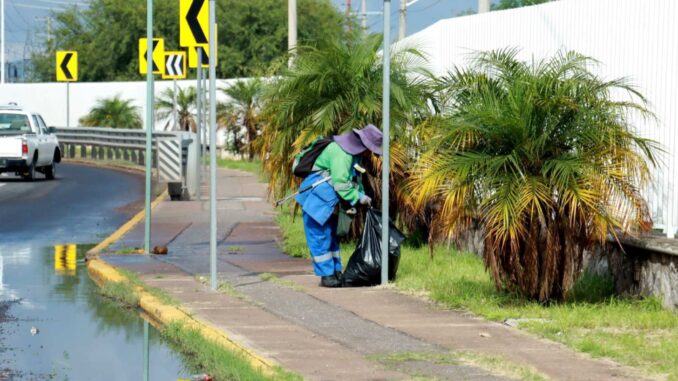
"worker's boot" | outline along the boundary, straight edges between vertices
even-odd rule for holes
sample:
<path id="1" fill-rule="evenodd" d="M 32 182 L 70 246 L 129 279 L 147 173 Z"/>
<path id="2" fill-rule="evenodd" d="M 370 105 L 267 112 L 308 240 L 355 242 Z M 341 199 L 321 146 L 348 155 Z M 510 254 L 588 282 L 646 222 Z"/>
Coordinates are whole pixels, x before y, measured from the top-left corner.
<path id="1" fill-rule="evenodd" d="M 343 275 L 341 271 L 335 271 L 335 276 L 338 281 L 343 285 L 344 284 Z"/>
<path id="2" fill-rule="evenodd" d="M 340 280 L 339 281 L 335 275 L 330 275 L 332 276 L 325 276 L 321 277 L 321 286 L 325 287 L 334 288 L 340 287 L 342 286 L 342 282 Z"/>

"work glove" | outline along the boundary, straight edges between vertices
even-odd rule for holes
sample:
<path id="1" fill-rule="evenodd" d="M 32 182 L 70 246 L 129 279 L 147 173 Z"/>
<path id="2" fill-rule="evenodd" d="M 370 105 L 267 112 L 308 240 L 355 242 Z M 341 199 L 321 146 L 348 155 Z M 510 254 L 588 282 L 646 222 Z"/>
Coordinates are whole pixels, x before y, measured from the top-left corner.
<path id="1" fill-rule="evenodd" d="M 371 206 L 372 200 L 370 197 L 364 194 L 361 194 L 360 197 L 359 201 L 361 205 L 370 206 Z"/>

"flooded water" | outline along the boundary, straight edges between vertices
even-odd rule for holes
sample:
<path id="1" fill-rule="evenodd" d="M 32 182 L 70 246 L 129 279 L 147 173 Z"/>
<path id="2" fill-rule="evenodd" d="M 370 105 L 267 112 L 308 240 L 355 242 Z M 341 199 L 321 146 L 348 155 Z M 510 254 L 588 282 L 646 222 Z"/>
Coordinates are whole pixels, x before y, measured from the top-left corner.
<path id="1" fill-rule="evenodd" d="M 84 248 L 75 246 L 39 247 L 0 244 L 0 319 L 4 320 L 0 325 L 0 380 L 142 380 L 143 362 L 143 321 L 135 311 L 126 310 L 101 296 L 96 285 L 89 279 L 84 262 Z M 157 331 L 151 329 L 150 342 L 150 371 L 152 380 L 176 380 L 186 374 L 180 357 L 171 351 L 159 337 Z"/>
<path id="2" fill-rule="evenodd" d="M 101 296 L 98 288 L 90 279 L 83 259 L 87 247 L 83 243 L 99 241 L 112 232 L 139 209 L 139 201 L 143 199 L 143 178 L 122 172 L 72 165 L 61 165 L 57 181 L 23 182 L 12 178 L 0 177 L 0 380 L 87 380 L 143 380 L 143 321 L 136 311 L 127 310 Z M 150 380 L 166 381 L 187 378 L 181 358 L 162 341 L 157 331 L 150 329 Z"/>

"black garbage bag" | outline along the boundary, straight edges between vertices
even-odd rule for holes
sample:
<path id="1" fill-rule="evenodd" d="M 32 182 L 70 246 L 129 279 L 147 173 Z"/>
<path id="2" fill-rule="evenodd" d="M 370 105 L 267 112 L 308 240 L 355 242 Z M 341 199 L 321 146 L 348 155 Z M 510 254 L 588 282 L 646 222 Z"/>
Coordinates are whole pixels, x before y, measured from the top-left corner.
<path id="1" fill-rule="evenodd" d="M 382 214 L 371 208 L 367 212 L 362 236 L 355 250 L 350 258 L 343 276 L 345 287 L 350 287 L 373 286 L 381 283 L 381 244 Z M 389 272 L 388 277 L 390 281 L 395 279 L 400 258 L 400 246 L 406 237 L 389 221 L 390 236 L 389 243 L 389 261 L 388 268 Z"/>

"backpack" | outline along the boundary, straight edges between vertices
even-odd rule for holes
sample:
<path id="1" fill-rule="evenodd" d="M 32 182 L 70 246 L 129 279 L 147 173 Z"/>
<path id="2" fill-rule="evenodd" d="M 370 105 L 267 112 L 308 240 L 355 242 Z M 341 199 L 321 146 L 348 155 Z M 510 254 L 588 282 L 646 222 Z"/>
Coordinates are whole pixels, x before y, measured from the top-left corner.
<path id="1" fill-rule="evenodd" d="M 328 145 L 333 142 L 333 138 L 329 137 L 327 138 L 320 138 L 315 140 L 311 143 L 303 148 L 295 157 L 292 168 L 294 175 L 303 179 L 313 173 L 313 167 L 316 160 Z"/>

